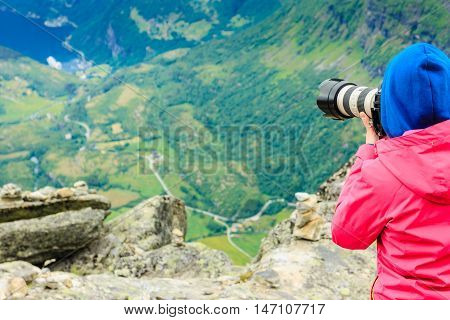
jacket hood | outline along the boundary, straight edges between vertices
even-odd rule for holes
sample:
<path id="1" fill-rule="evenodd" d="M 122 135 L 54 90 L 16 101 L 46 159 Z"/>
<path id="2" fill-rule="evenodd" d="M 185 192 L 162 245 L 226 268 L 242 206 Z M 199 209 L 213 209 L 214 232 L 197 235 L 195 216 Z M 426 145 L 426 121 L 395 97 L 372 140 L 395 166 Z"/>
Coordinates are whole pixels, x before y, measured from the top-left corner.
<path id="1" fill-rule="evenodd" d="M 414 193 L 430 201 L 441 204 L 450 205 L 450 119 L 423 130 L 407 132 L 401 137 L 381 140 L 376 143 L 376 147 L 379 159 L 384 166 L 404 185 Z"/>
<path id="2" fill-rule="evenodd" d="M 446 54 L 430 44 L 418 43 L 403 50 L 389 63 L 383 79 L 381 98 L 381 121 L 383 128 L 389 137 L 399 137 L 408 130 L 423 129 L 444 121 L 450 119 L 450 96 L 449 92 L 450 76 L 450 62 Z"/>

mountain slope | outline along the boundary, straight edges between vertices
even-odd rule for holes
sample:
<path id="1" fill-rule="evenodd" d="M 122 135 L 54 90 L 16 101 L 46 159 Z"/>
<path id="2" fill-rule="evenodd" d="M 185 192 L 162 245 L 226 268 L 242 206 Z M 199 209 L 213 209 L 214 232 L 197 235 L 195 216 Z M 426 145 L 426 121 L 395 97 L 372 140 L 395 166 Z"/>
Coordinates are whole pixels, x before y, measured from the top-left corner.
<path id="1" fill-rule="evenodd" d="M 81 1 L 47 0 L 36 3 L 25 3 L 20 0 L 11 0 L 9 4 L 18 11 L 21 15 L 25 15 L 36 23 L 40 24 L 50 32 L 55 33 L 64 28 L 71 27 L 62 39 L 67 39 L 71 46 L 83 52 L 89 59 L 99 63 L 107 63 L 115 65 L 130 65 L 141 61 L 146 58 L 181 47 L 192 47 L 215 38 L 238 31 L 247 27 L 262 19 L 278 6 L 278 1 L 233 0 L 222 1 L 218 0 L 197 0 L 181 1 L 147 0 L 131 1 L 113 0 L 99 1 L 89 0 Z"/>

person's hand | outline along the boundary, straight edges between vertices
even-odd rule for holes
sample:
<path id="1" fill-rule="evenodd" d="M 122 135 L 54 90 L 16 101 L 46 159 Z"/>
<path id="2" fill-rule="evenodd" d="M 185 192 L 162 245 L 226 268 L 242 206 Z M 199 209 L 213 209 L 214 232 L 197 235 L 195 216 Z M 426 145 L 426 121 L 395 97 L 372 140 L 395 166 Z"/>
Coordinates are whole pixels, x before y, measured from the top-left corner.
<path id="1" fill-rule="evenodd" d="M 376 133 L 372 123 L 369 117 L 363 112 L 361 112 L 360 115 L 361 121 L 362 119 L 363 124 L 366 129 L 366 143 L 369 144 L 375 144 L 375 142 L 379 140 L 379 136 Z"/>

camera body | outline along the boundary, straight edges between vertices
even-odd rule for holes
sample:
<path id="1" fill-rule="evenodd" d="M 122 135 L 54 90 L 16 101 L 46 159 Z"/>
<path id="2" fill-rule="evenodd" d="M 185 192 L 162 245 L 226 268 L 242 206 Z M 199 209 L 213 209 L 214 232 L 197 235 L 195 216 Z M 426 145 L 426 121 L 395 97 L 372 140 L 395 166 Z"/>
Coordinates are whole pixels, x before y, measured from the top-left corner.
<path id="1" fill-rule="evenodd" d="M 333 78 L 326 80 L 319 85 L 319 95 L 317 98 L 317 106 L 324 112 L 324 116 L 330 118 L 337 120 L 344 120 L 356 117 L 359 117 L 360 112 L 364 112 L 372 121 L 375 130 L 380 137 L 386 135 L 381 124 L 381 105 L 380 101 L 381 95 L 381 89 L 359 86 L 354 83 L 346 81 L 342 79 Z"/>

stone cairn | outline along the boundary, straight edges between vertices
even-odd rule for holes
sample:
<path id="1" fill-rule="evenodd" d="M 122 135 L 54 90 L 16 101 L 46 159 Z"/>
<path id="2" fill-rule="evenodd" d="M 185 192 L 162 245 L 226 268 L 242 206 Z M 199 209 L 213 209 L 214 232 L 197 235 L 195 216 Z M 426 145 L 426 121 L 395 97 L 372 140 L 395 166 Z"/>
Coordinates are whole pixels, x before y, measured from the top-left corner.
<path id="1" fill-rule="evenodd" d="M 316 195 L 305 193 L 297 193 L 295 194 L 297 201 L 297 207 L 292 214 L 291 219 L 294 222 L 293 235 L 295 239 L 303 239 L 307 240 L 316 241 L 320 240 L 321 236 L 322 228 L 324 221 L 322 217 L 317 213 L 318 205 L 318 199 Z"/>

